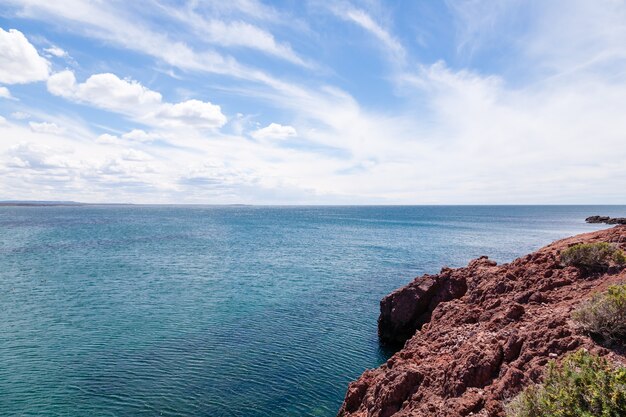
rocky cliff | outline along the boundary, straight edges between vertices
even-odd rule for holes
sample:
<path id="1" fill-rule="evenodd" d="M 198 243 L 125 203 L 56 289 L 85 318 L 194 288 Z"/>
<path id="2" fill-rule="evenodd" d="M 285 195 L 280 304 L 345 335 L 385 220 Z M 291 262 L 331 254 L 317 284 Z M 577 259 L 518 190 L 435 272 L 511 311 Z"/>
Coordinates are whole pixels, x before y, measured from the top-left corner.
<path id="1" fill-rule="evenodd" d="M 379 323 L 379 335 L 382 342 L 403 347 L 379 368 L 367 371 L 357 380 L 350 384 L 338 416 L 345 417 L 434 416 L 449 417 L 473 415 L 495 417 L 504 416 L 503 405 L 526 385 L 540 381 L 544 366 L 552 359 L 583 347 L 602 356 L 608 355 L 617 362 L 626 363 L 623 351 L 601 347 L 590 338 L 578 331 L 571 319 L 571 312 L 594 292 L 604 290 L 607 286 L 626 280 L 626 270 L 611 269 L 606 272 L 588 275 L 574 267 L 563 267 L 559 260 L 560 251 L 576 243 L 611 242 L 626 250 L 626 226 L 617 226 L 611 229 L 580 235 L 555 242 L 534 253 L 500 266 L 486 257 L 473 260 L 467 267 L 456 269 L 444 268 L 438 275 L 424 275 L 382 299 Z"/>

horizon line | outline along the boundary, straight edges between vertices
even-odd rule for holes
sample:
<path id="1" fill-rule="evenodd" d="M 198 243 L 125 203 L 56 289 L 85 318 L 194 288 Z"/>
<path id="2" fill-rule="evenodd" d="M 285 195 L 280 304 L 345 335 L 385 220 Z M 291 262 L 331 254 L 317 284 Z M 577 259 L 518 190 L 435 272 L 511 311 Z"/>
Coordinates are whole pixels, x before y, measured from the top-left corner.
<path id="1" fill-rule="evenodd" d="M 626 203 L 607 203 L 601 204 L 579 203 L 433 203 L 397 204 L 393 203 L 373 204 L 359 204 L 361 203 L 347 204 L 311 203 L 268 204 L 246 203 L 141 203 L 119 202 L 82 202 L 63 200 L 0 200 L 0 207 L 29 207 L 64 206 L 68 207 L 73 206 L 194 206 L 198 207 L 203 206 L 226 207 L 461 207 L 465 206 L 472 207 L 482 207 L 515 206 L 519 207 L 530 206 L 588 206 L 592 207 L 603 206 L 626 206 Z"/>

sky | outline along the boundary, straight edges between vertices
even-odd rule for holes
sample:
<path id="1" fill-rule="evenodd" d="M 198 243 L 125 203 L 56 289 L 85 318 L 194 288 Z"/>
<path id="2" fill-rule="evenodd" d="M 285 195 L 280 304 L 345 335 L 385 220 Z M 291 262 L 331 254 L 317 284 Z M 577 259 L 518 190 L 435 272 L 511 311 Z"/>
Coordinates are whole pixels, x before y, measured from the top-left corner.
<path id="1" fill-rule="evenodd" d="M 282 0 L 127 1 L 109 0 L 0 0 L 0 200 L 68 200 L 97 203 L 291 204 L 626 204 L 626 0 L 395 0 Z"/>

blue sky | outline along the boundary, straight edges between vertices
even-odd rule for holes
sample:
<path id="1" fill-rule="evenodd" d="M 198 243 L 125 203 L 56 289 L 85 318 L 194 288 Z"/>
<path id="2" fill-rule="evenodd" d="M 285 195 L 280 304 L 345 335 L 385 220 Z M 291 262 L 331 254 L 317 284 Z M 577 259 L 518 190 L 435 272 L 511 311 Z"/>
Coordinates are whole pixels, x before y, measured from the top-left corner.
<path id="1" fill-rule="evenodd" d="M 0 0 L 0 199 L 73 200 L 91 202 L 311 204 L 491 204 L 626 203 L 626 2 L 618 0 L 456 1 L 346 1 L 294 0 L 172 1 Z"/>

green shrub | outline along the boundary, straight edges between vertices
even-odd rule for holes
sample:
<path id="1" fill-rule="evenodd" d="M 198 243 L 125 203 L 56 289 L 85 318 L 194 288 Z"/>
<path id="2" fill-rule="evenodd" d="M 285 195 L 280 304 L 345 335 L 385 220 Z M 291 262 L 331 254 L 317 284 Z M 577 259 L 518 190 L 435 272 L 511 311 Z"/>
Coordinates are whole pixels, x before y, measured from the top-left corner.
<path id="1" fill-rule="evenodd" d="M 601 336 L 605 340 L 611 342 L 622 341 L 626 341 L 626 284 L 610 286 L 605 292 L 595 295 L 588 301 L 582 304 L 581 307 L 574 311 L 572 317 L 580 326 L 584 330 L 592 334 Z"/>
<path id="2" fill-rule="evenodd" d="M 565 356 L 561 363 L 550 362 L 544 375 L 544 380 L 543 384 L 528 387 L 507 406 L 507 417 L 626 417 L 626 368 L 620 367 L 614 367 L 605 359 L 591 354 L 584 350 L 578 352 Z"/>
<path id="3" fill-rule="evenodd" d="M 626 263 L 626 257 L 622 251 L 606 242 L 598 242 L 600 243 L 581 244 L 577 244 L 568 248 L 561 253 L 561 262 L 567 266 L 574 266 L 588 270 L 602 270 L 608 268 L 613 263 L 618 265 L 622 265 Z"/>

